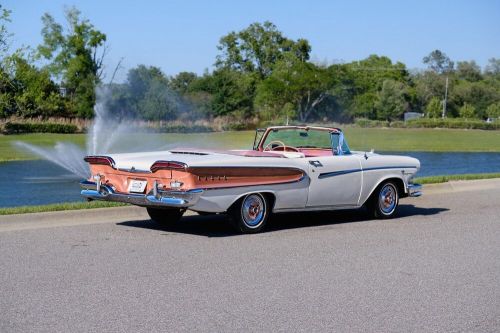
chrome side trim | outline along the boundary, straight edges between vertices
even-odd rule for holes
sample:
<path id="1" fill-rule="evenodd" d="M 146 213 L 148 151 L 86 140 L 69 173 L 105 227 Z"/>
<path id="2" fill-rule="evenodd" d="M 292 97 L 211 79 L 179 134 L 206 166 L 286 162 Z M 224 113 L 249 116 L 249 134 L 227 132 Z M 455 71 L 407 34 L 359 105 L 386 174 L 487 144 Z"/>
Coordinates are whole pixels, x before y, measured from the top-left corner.
<path id="1" fill-rule="evenodd" d="M 204 191 L 201 189 L 196 189 L 185 191 L 167 191 L 153 190 L 146 195 L 142 194 L 122 193 L 115 192 L 114 188 L 109 185 L 101 185 L 99 190 L 97 190 L 97 184 L 86 180 L 85 180 L 80 183 L 82 190 L 80 194 L 88 199 L 119 202 L 127 203 L 135 205 L 148 207 L 152 206 L 161 207 L 167 207 L 186 208 L 196 204 Z"/>
<path id="2" fill-rule="evenodd" d="M 325 206 L 310 206 L 294 208 L 287 208 L 275 209 L 274 208 L 273 213 L 298 212 L 313 211 L 326 211 L 341 210 L 356 209 L 360 207 L 359 205 L 327 205 Z"/>
<path id="3" fill-rule="evenodd" d="M 352 169 L 336 171 L 332 172 L 322 173 L 317 177 L 320 179 L 338 176 L 352 173 L 361 172 L 380 170 L 395 169 L 417 169 L 417 166 L 389 166 L 385 167 L 374 167 L 362 169 Z"/>
<path id="4" fill-rule="evenodd" d="M 407 189 L 408 187 L 408 195 L 411 197 L 418 197 L 422 195 L 422 185 L 420 184 L 408 184 Z"/>
<path id="5" fill-rule="evenodd" d="M 221 190 L 237 188 L 249 187 L 266 186 L 283 185 L 302 182 L 306 180 L 310 181 L 310 178 L 304 174 L 299 178 L 300 179 L 294 180 L 281 182 L 260 184 L 259 183 L 255 184 L 243 185 L 237 185 L 218 187 L 208 187 L 202 189 L 206 191 L 215 190 Z"/>

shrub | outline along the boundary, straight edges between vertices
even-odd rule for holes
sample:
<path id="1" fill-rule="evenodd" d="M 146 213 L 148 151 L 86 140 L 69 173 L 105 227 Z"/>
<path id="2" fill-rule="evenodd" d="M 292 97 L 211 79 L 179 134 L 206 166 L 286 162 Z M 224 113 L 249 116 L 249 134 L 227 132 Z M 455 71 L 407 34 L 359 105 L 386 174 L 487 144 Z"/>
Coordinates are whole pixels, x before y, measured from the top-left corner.
<path id="1" fill-rule="evenodd" d="M 364 119 L 355 119 L 355 125 L 365 128 L 381 127 L 402 128 L 439 128 L 462 129 L 500 130 L 500 122 L 496 122 L 488 123 L 482 120 L 476 119 L 450 118 L 440 119 L 442 118 L 420 118 L 409 120 L 405 122 L 401 121 L 394 121 L 390 123 L 383 121 Z"/>
<path id="2" fill-rule="evenodd" d="M 53 133 L 72 134 L 78 132 L 78 126 L 71 124 L 45 123 L 26 123 L 8 122 L 4 124 L 3 131 L 6 134 L 31 133 Z"/>
<path id="3" fill-rule="evenodd" d="M 377 120 L 372 120 L 364 118 L 359 118 L 355 119 L 355 125 L 364 128 L 383 127 L 389 127 L 390 125 L 391 124 L 387 121 Z"/>
<path id="4" fill-rule="evenodd" d="M 443 119 L 433 118 L 421 118 L 407 121 L 404 127 L 409 128 L 439 128 L 462 129 L 472 129 L 495 130 L 500 129 L 500 123 L 488 123 L 484 121 L 480 120 L 461 119 L 461 118 L 452 119 L 448 118 Z"/>
<path id="5" fill-rule="evenodd" d="M 500 102 L 498 102 L 488 106 L 488 109 L 487 107 L 486 112 L 489 118 L 496 119 L 500 118 Z"/>
<path id="6" fill-rule="evenodd" d="M 189 125 L 179 124 L 166 124 L 158 128 L 158 132 L 165 133 L 191 133 L 196 132 L 200 133 L 209 132 L 213 132 L 214 130 L 213 128 L 208 126 L 196 124 Z"/>
<path id="7" fill-rule="evenodd" d="M 476 118 L 476 111 L 475 107 L 467 103 L 463 103 L 465 104 L 461 107 L 460 106 L 459 113 L 460 117 L 468 119 L 471 119 Z"/>

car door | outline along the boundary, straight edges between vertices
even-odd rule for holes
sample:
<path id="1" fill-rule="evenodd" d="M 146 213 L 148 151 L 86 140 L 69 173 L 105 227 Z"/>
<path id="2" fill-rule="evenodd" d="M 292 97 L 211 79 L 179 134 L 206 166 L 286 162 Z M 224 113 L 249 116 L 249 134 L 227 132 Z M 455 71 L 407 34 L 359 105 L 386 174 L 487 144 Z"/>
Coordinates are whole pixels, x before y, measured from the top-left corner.
<path id="1" fill-rule="evenodd" d="M 310 185 L 307 203 L 307 207 L 338 206 L 357 206 L 358 204 L 362 185 L 362 171 L 359 158 L 354 155 L 347 154 L 345 155 L 316 157 L 308 158 L 309 162 L 309 167 Z"/>

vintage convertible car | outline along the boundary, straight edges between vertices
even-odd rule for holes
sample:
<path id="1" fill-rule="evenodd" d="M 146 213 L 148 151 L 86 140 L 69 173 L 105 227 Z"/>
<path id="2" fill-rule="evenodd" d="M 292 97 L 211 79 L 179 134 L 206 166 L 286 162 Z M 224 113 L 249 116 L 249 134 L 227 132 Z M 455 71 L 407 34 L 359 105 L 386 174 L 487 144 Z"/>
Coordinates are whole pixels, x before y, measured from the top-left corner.
<path id="1" fill-rule="evenodd" d="M 298 126 L 278 126 L 256 131 L 253 150 L 210 151 L 187 149 L 177 149 L 166 151 L 84 157 L 90 165 L 92 178 L 81 182 L 82 195 L 90 200 L 102 200 L 123 202 L 146 207 L 151 219 L 159 223 L 173 223 L 179 220 L 184 212 L 188 209 L 204 214 L 226 212 L 230 214 L 235 225 L 241 232 L 252 233 L 262 230 L 271 213 L 359 208 L 364 205 L 378 218 L 394 217 L 400 197 L 421 196 L 421 185 L 412 184 L 412 178 L 420 167 L 420 162 L 412 157 L 380 155 L 372 152 L 358 152 L 350 151 L 342 131 L 337 128 Z"/>

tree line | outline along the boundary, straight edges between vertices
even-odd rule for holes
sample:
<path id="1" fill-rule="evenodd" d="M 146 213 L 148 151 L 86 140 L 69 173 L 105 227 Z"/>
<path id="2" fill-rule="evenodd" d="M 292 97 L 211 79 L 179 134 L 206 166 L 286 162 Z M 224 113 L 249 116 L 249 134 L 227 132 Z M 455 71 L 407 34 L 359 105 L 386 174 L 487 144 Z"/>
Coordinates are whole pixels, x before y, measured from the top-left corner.
<path id="1" fill-rule="evenodd" d="M 387 56 L 371 55 L 365 59 L 346 63 L 322 64 L 310 60 L 311 46 L 306 38 L 294 40 L 287 37 L 271 22 L 255 23 L 240 31 L 233 31 L 220 38 L 213 70 L 200 75 L 190 72 L 182 72 L 169 77 L 158 66 L 140 65 L 129 70 L 124 83 L 113 83 L 117 68 L 107 83 L 103 76 L 103 61 L 106 55 L 106 35 L 97 29 L 74 8 L 66 9 L 66 24 L 59 23 L 49 14 L 43 15 L 42 44 L 35 48 L 25 48 L 8 53 L 10 34 L 6 26 L 10 19 L 10 12 L 0 6 L 0 118 L 17 117 L 43 117 L 93 118 L 97 86 L 104 86 L 107 94 L 106 105 L 117 116 L 148 120 L 179 120 L 210 119 L 221 117 L 236 121 L 261 121 L 282 122 L 286 119 L 303 122 L 314 121 L 332 121 L 349 122 L 356 118 L 391 121 L 402 119 L 404 112 L 419 112 L 430 118 L 454 118 L 483 119 L 500 117 L 500 59 L 492 57 L 483 69 L 474 60 L 453 62 L 443 51 L 435 50 L 422 59 L 425 70 L 411 71 L 402 62 L 394 62 Z"/>

